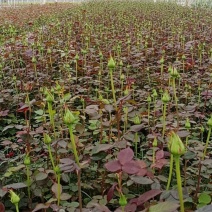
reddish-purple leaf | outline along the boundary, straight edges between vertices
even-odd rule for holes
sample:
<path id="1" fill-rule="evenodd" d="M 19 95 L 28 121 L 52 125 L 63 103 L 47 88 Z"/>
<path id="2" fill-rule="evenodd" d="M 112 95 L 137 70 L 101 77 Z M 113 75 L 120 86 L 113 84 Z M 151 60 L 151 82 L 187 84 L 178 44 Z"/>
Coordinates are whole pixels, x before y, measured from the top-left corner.
<path id="1" fill-rule="evenodd" d="M 164 158 L 164 151 L 162 150 L 160 150 L 156 152 L 156 158 L 157 160 L 160 159 Z"/>
<path id="2" fill-rule="evenodd" d="M 129 131 L 136 132 L 140 131 L 144 126 L 145 125 L 142 124 L 138 125 L 134 125 L 130 127 Z"/>
<path id="3" fill-rule="evenodd" d="M 25 104 L 16 111 L 18 112 L 27 112 L 25 111 L 29 110 L 29 106 Z"/>
<path id="4" fill-rule="evenodd" d="M 142 160 L 138 160 L 136 161 L 140 168 L 143 169 L 147 167 L 146 163 Z"/>
<path id="5" fill-rule="evenodd" d="M 92 153 L 92 154 L 96 154 L 102 151 L 106 151 L 112 148 L 114 146 L 110 144 L 99 144 L 93 148 Z"/>
<path id="6" fill-rule="evenodd" d="M 125 211 L 135 212 L 137 208 L 137 205 L 134 203 L 129 203 L 131 204 L 127 204 L 125 208 Z"/>
<path id="7" fill-rule="evenodd" d="M 133 161 L 130 161 L 126 163 L 122 166 L 122 170 L 127 173 L 130 174 L 134 174 L 139 172 L 140 168 L 137 163 L 138 162 L 131 160 Z"/>
<path id="8" fill-rule="evenodd" d="M 121 165 L 118 160 L 114 160 L 116 161 L 111 161 L 105 164 L 106 169 L 111 172 L 117 172 L 121 170 Z"/>
<path id="9" fill-rule="evenodd" d="M 190 133 L 187 131 L 178 131 L 177 133 L 179 137 L 183 138 L 188 136 Z"/>
<path id="10" fill-rule="evenodd" d="M 96 211 L 107 212 L 111 212 L 108 208 L 107 206 L 96 203 L 92 204 L 96 207 L 92 209 L 94 210 L 92 211 Z"/>
<path id="11" fill-rule="evenodd" d="M 107 202 L 111 202 L 109 201 L 113 198 L 115 187 L 116 189 L 117 183 L 114 183 L 113 185 L 109 190 L 107 194 Z"/>
<path id="12" fill-rule="evenodd" d="M 147 173 L 147 169 L 139 169 L 139 172 L 135 174 L 138 176 L 145 176 Z"/>
<path id="13" fill-rule="evenodd" d="M 5 212 L 5 208 L 3 203 L 0 203 L 0 210 L 1 212 Z"/>
<path id="14" fill-rule="evenodd" d="M 125 149 L 120 151 L 118 154 L 118 159 L 122 165 L 123 165 L 128 162 L 132 160 L 134 156 L 134 153 L 132 149 L 128 147 L 128 148 Z"/>
<path id="15" fill-rule="evenodd" d="M 162 169 L 164 165 L 168 164 L 167 163 L 167 160 L 165 159 L 160 159 L 156 161 L 156 163 L 151 165 L 151 168 L 155 168 Z"/>
<path id="16" fill-rule="evenodd" d="M 152 179 L 154 178 L 154 174 L 150 171 L 147 171 L 146 176 L 147 176 Z"/>
<path id="17" fill-rule="evenodd" d="M 41 203 L 37 205 L 36 205 L 35 209 L 31 212 L 35 212 L 38 211 L 42 209 L 46 209 L 49 208 L 50 204 L 51 203 L 46 204 L 48 203 L 45 204 Z"/>
<path id="18" fill-rule="evenodd" d="M 149 200 L 162 193 L 162 191 L 158 189 L 154 189 L 149 191 L 148 191 L 144 193 L 138 197 L 137 205 L 141 205 L 148 201 Z"/>
<path id="19" fill-rule="evenodd" d="M 3 110 L 5 111 L 0 111 L 0 117 L 4 117 L 8 115 L 9 110 Z"/>

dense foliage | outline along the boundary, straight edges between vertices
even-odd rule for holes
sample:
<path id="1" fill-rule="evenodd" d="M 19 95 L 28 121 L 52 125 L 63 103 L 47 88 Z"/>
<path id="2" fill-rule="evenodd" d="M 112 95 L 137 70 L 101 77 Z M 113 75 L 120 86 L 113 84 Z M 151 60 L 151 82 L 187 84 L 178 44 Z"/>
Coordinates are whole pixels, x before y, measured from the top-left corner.
<path id="1" fill-rule="evenodd" d="M 32 5 L 17 9 L 9 8 L 2 10 L 0 29 L 0 179 L 0 211 L 40 211 L 58 211 L 62 209 L 69 211 L 133 211 L 165 212 L 184 211 L 212 211 L 211 200 L 211 176 L 212 170 L 211 147 L 212 109 L 212 14 L 210 10 L 196 9 L 178 6 L 174 4 L 149 3 L 134 1 L 93 1 L 80 4 L 55 4 L 39 6 Z"/>

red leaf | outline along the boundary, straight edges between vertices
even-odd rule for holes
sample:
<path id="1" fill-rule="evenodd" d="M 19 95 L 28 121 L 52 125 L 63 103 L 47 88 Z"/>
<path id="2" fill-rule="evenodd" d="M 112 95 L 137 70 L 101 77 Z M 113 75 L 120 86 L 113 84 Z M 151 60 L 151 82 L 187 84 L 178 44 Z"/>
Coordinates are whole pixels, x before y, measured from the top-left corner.
<path id="1" fill-rule="evenodd" d="M 149 191 L 148 191 L 144 193 L 138 197 L 137 205 L 141 205 L 148 201 L 149 200 L 153 198 L 161 193 L 162 193 L 162 191 L 158 189 L 154 189 Z"/>
<path id="2" fill-rule="evenodd" d="M 156 168 L 162 169 L 164 165 L 168 164 L 167 163 L 167 160 L 165 159 L 159 159 L 156 163 L 151 166 L 151 168 L 155 167 Z"/>
<path id="3" fill-rule="evenodd" d="M 138 173 L 135 175 L 141 176 L 145 176 L 147 173 L 147 169 L 140 169 Z"/>
<path id="4" fill-rule="evenodd" d="M 105 164 L 106 169 L 111 172 L 117 172 L 121 170 L 121 165 L 118 160 L 114 160 L 116 161 L 111 161 Z"/>
<path id="5" fill-rule="evenodd" d="M 122 166 L 122 170 L 127 173 L 130 174 L 134 174 L 138 172 L 139 172 L 140 168 L 137 163 L 136 161 L 130 161 L 126 163 Z"/>
<path id="6" fill-rule="evenodd" d="M 114 183 L 113 185 L 109 190 L 107 194 L 107 202 L 111 202 L 110 201 L 113 197 L 114 191 L 117 185 L 117 183 Z"/>
<path id="7" fill-rule="evenodd" d="M 146 163 L 142 160 L 138 160 L 136 161 L 140 168 L 143 169 L 147 167 Z"/>
<path id="8" fill-rule="evenodd" d="M 5 212 L 5 208 L 3 203 L 0 203 L 0 210 L 1 212 Z"/>
<path id="9" fill-rule="evenodd" d="M 125 206 L 125 211 L 135 212 L 137 208 L 137 205 L 134 203 L 129 203 L 131 204 L 127 204 L 126 208 Z"/>
<path id="10" fill-rule="evenodd" d="M 29 106 L 28 105 L 24 105 L 18 109 L 17 112 L 27 112 L 25 111 L 29 110 Z"/>
<path id="11" fill-rule="evenodd" d="M 147 176 L 152 179 L 154 178 L 154 174 L 152 172 L 148 171 L 147 170 L 146 176 Z"/>
<path id="12" fill-rule="evenodd" d="M 156 158 L 157 160 L 160 159 L 164 158 L 164 151 L 162 150 L 160 150 L 156 152 Z"/>
<path id="13" fill-rule="evenodd" d="M 134 153 L 132 149 L 128 147 L 128 148 L 125 149 L 120 151 L 118 154 L 118 159 L 122 165 L 123 165 L 128 162 L 132 160 L 134 156 Z"/>

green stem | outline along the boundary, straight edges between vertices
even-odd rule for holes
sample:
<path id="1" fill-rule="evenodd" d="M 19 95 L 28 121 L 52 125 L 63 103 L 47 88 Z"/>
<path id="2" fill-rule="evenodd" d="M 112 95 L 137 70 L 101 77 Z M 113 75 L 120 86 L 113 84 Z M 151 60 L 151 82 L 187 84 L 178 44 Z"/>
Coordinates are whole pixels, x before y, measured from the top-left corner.
<path id="1" fill-rule="evenodd" d="M 161 66 L 161 76 L 163 76 L 164 65 L 162 63 Z"/>
<path id="2" fill-rule="evenodd" d="M 166 103 L 164 103 L 163 112 L 163 126 L 162 137 L 164 138 L 165 131 L 166 127 L 166 119 L 165 121 L 166 117 Z"/>
<path id="3" fill-rule="evenodd" d="M 136 132 L 135 135 L 135 156 L 137 159 L 137 154 L 138 150 L 137 152 L 138 139 L 138 132 Z"/>
<path id="4" fill-rule="evenodd" d="M 76 147 L 76 145 L 73 132 L 73 126 L 71 123 L 69 126 L 69 130 L 71 141 L 71 143 L 73 151 L 75 158 L 75 160 L 78 166 L 80 167 L 79 159 Z"/>
<path id="5" fill-rule="evenodd" d="M 77 176 L 78 180 L 77 181 L 78 187 L 78 191 L 79 201 L 78 199 L 79 203 L 79 208 L 80 212 L 82 212 L 83 209 L 81 208 L 83 207 L 82 204 L 82 197 L 81 182 L 81 170 L 78 170 L 77 172 Z"/>
<path id="6" fill-rule="evenodd" d="M 76 70 L 76 81 L 77 83 L 78 71 L 78 67 L 77 69 L 78 65 L 78 61 L 76 59 L 76 65 L 75 63 L 76 67 L 75 70 L 76 68 L 75 72 Z"/>
<path id="7" fill-rule="evenodd" d="M 55 125 L 54 121 L 54 117 L 52 107 L 52 103 L 50 102 L 48 102 L 48 111 L 49 113 L 50 123 L 53 129 L 54 135 L 55 139 L 56 138 Z"/>
<path id="8" fill-rule="evenodd" d="M 156 98 L 153 99 L 154 105 L 154 118 L 153 122 L 154 120 L 154 126 L 155 124 L 155 120 L 156 116 L 155 118 L 156 112 Z"/>
<path id="9" fill-rule="evenodd" d="M 204 158 L 205 158 L 208 146 L 211 134 L 212 127 L 209 127 L 208 136 L 207 135 L 206 145 L 205 146 L 203 155 L 202 160 L 204 160 Z"/>
<path id="10" fill-rule="evenodd" d="M 180 168 L 180 156 L 177 155 L 174 157 L 175 161 L 176 170 L 177 184 L 178 192 L 180 204 L 180 212 L 184 212 L 185 211 L 184 208 L 183 196 L 182 185 L 181 177 Z"/>
<path id="11" fill-rule="evenodd" d="M 53 170 L 55 170 L 55 166 L 53 158 L 50 144 L 47 145 L 50 159 L 52 164 Z"/>
<path id="12" fill-rule="evenodd" d="M 200 91 L 198 91 L 198 103 L 200 106 Z"/>
<path id="13" fill-rule="evenodd" d="M 115 91 L 114 87 L 113 74 L 113 70 L 111 69 L 109 70 L 110 74 L 111 85 L 113 98 L 116 109 L 117 109 L 116 100 Z"/>
<path id="14" fill-rule="evenodd" d="M 177 118 L 177 124 L 179 127 L 179 117 L 178 108 L 178 104 L 176 92 L 176 87 L 175 78 L 173 78 L 173 87 L 175 102 L 176 106 Z"/>
<path id="15" fill-rule="evenodd" d="M 29 165 L 26 165 L 27 177 L 27 181 L 28 193 L 28 197 L 30 200 L 30 174 Z"/>
<path id="16" fill-rule="evenodd" d="M 169 190 L 172 177 L 173 167 L 173 155 L 171 154 L 170 158 L 170 162 L 169 175 L 168 181 L 167 185 L 166 190 Z"/>
<path id="17" fill-rule="evenodd" d="M 37 73 L 37 68 L 35 63 L 34 65 L 34 70 L 36 78 L 37 79 L 38 78 Z"/>
<path id="18" fill-rule="evenodd" d="M 187 136 L 186 139 L 186 148 L 188 145 L 188 140 L 189 136 Z"/>
<path id="19" fill-rule="evenodd" d="M 19 209 L 18 204 L 15 204 L 16 212 L 19 212 Z"/>
<path id="20" fill-rule="evenodd" d="M 185 61 L 183 59 L 183 74 L 185 71 Z"/>
<path id="21" fill-rule="evenodd" d="M 120 97 L 121 97 L 123 90 L 123 80 L 121 80 L 121 88 Z"/>
<path id="22" fill-rule="evenodd" d="M 150 132 L 150 104 L 152 103 L 148 102 L 148 126 Z"/>
<path id="23" fill-rule="evenodd" d="M 60 189 L 61 188 L 60 181 L 61 176 L 59 173 L 57 176 L 57 185 L 58 183 L 57 188 L 58 192 L 57 190 L 58 194 L 58 198 L 57 196 L 58 200 L 58 203 L 57 203 L 59 207 L 60 203 L 60 194 L 61 196 Z"/>
<path id="24" fill-rule="evenodd" d="M 155 164 L 155 147 L 153 147 L 153 155 L 152 156 L 153 164 Z"/>

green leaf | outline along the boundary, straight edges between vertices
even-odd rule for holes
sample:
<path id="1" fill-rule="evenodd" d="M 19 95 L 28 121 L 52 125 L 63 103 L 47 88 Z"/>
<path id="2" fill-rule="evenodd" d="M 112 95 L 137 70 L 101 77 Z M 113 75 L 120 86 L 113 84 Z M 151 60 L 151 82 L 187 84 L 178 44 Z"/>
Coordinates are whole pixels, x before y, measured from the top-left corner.
<path id="1" fill-rule="evenodd" d="M 41 109 L 34 111 L 36 114 L 42 116 L 44 113 L 45 112 Z"/>
<path id="2" fill-rule="evenodd" d="M 70 93 L 66 93 L 63 98 L 66 102 L 67 101 L 71 98 L 71 94 Z"/>
<path id="3" fill-rule="evenodd" d="M 201 193 L 199 196 L 198 201 L 199 203 L 208 204 L 211 202 L 211 196 L 206 193 Z"/>
<path id="4" fill-rule="evenodd" d="M 204 207 L 202 207 L 199 209 L 194 212 L 211 212 L 212 210 L 212 205 L 208 205 Z M 199 206 L 199 205 L 198 204 L 198 206 Z"/>
<path id="5" fill-rule="evenodd" d="M 104 152 L 107 151 L 113 147 L 113 145 L 109 144 L 97 144 L 97 146 L 95 146 L 92 150 L 92 154 L 96 154 L 102 151 Z"/>
<path id="6" fill-rule="evenodd" d="M 75 208 L 76 208 L 80 205 L 79 204 L 78 202 L 72 202 L 68 205 Z"/>
<path id="7" fill-rule="evenodd" d="M 66 193 L 62 193 L 60 197 L 60 199 L 64 201 L 70 199 L 72 196 L 70 194 Z"/>
<path id="8" fill-rule="evenodd" d="M 197 206 L 198 210 L 200 208 L 202 208 L 207 205 L 204 203 L 201 203 L 197 204 Z"/>
<path id="9" fill-rule="evenodd" d="M 57 198 L 58 198 L 59 194 L 63 193 L 62 192 L 62 188 L 61 184 L 54 183 L 51 189 L 53 193 L 54 193 Z M 59 185 L 59 186 L 58 187 L 58 185 Z"/>
<path id="10" fill-rule="evenodd" d="M 177 204 L 173 202 L 162 202 L 158 204 L 150 207 L 149 210 L 149 212 L 173 212 L 177 210 L 178 207 L 179 209 L 179 204 Z"/>
<path id="11" fill-rule="evenodd" d="M 45 179 L 49 176 L 47 174 L 43 172 L 39 172 L 35 177 L 36 181 L 46 180 Z"/>
<path id="12" fill-rule="evenodd" d="M 151 184 L 154 182 L 152 180 L 146 177 L 138 176 L 133 176 L 132 175 L 131 180 L 138 184 L 146 185 L 147 184 Z"/>

